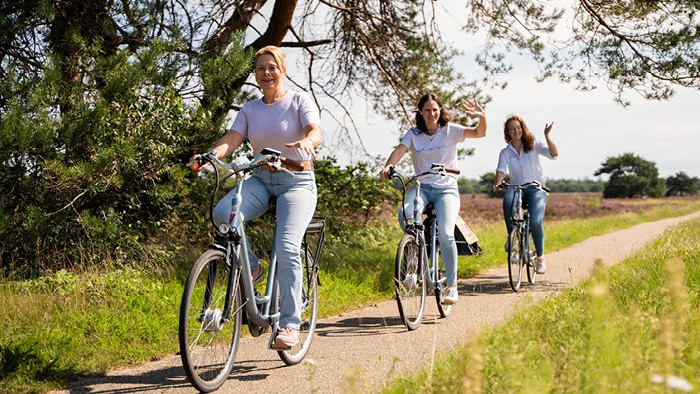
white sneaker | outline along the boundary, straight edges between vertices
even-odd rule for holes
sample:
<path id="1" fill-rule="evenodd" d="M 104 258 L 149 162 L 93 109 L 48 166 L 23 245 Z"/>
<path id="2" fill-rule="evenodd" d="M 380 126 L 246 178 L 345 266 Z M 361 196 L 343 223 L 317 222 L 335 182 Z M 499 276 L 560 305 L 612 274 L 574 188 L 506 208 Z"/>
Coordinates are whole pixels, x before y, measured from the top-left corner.
<path id="1" fill-rule="evenodd" d="M 455 286 L 451 286 L 446 289 L 443 297 L 442 304 L 445 305 L 449 305 L 456 304 L 458 299 L 458 292 L 456 284 Z"/>
<path id="2" fill-rule="evenodd" d="M 544 256 L 540 256 L 536 258 L 535 263 L 535 270 L 537 274 L 544 274 L 546 271 L 546 265 Z"/>

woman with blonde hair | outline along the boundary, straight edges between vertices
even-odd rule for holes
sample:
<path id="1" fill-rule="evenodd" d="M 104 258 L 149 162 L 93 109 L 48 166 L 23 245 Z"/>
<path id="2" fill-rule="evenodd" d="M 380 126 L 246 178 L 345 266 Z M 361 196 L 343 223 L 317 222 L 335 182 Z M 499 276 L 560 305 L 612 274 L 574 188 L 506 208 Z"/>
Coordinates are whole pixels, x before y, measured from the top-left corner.
<path id="1" fill-rule="evenodd" d="M 312 160 L 315 156 L 315 148 L 321 144 L 320 115 L 317 106 L 307 93 L 291 91 L 283 85 L 286 70 L 284 52 L 275 46 L 267 46 L 256 52 L 254 69 L 255 79 L 263 94 L 262 98 L 248 102 L 241 108 L 229 130 L 215 144 L 213 150 L 218 159 L 232 154 L 247 138 L 253 148 L 255 155 L 259 156 L 264 148 L 271 148 L 282 152 L 282 156 L 298 163 L 304 169 L 291 176 L 284 172 L 278 172 L 265 166 L 254 170 L 253 175 L 246 183 L 243 192 L 241 211 L 246 221 L 258 217 L 268 210 L 270 198 L 276 197 L 275 249 L 279 263 L 277 272 L 280 291 L 280 329 L 273 345 L 278 349 L 287 349 L 298 344 L 301 307 L 302 265 L 300 251 L 303 235 L 314 214 L 317 201 L 317 192 Z M 215 222 L 228 222 L 231 204 L 232 193 L 228 193 L 217 205 L 213 213 Z M 250 250 L 251 269 L 254 279 L 262 278 L 262 269 Z M 192 166 L 193 171 L 200 171 L 202 167 Z"/>

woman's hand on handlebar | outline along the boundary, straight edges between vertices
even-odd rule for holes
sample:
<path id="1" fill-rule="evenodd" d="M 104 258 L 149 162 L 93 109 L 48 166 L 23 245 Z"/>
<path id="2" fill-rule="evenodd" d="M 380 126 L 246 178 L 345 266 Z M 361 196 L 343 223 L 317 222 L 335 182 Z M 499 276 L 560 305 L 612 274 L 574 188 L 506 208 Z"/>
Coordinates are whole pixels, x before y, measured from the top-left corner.
<path id="1" fill-rule="evenodd" d="M 391 177 L 393 173 L 394 166 L 390 165 L 387 165 L 380 171 L 379 176 L 381 181 L 385 181 L 391 178 Z"/>
<path id="2" fill-rule="evenodd" d="M 201 171 L 201 170 L 209 164 L 210 163 L 206 162 L 202 159 L 202 155 L 199 154 L 195 154 L 197 155 L 192 156 L 186 166 L 190 168 L 193 172 L 197 173 Z"/>

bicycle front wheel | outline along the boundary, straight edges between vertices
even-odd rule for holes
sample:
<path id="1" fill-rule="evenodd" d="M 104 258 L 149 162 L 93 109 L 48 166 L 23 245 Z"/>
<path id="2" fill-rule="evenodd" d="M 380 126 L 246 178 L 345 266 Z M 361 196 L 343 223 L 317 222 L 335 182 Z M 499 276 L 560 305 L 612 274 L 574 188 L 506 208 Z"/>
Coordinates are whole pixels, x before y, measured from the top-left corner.
<path id="1" fill-rule="evenodd" d="M 405 234 L 401 240 L 397 252 L 395 264 L 395 275 L 394 279 L 395 285 L 396 298 L 401 319 L 409 331 L 417 329 L 422 320 L 424 310 L 426 294 L 423 258 L 423 248 L 419 241 L 413 235 Z"/>
<path id="2" fill-rule="evenodd" d="M 232 369 L 240 338 L 242 317 L 241 308 L 241 298 L 238 272 L 226 263 L 224 252 L 215 249 L 211 249 L 202 254 L 195 263 L 187 280 L 181 303 L 179 322 L 179 338 L 181 359 L 188 379 L 195 388 L 203 392 L 215 391 L 225 382 Z"/>
<path id="3" fill-rule="evenodd" d="M 525 253 L 526 261 L 525 263 L 527 268 L 527 274 L 528 280 L 530 284 L 535 284 L 537 275 L 535 268 L 536 256 L 534 245 L 531 234 L 528 232 L 528 238 L 526 242 L 527 246 L 527 252 Z"/>
<path id="4" fill-rule="evenodd" d="M 436 246 L 436 254 L 437 264 L 433 265 L 437 268 L 435 275 L 436 288 L 435 289 L 435 295 L 438 311 L 441 317 L 444 318 L 450 315 L 452 310 L 452 304 L 442 304 L 445 291 L 447 288 L 446 273 L 438 242 Z"/>
<path id="5" fill-rule="evenodd" d="M 307 245 L 303 244 L 301 253 L 302 259 L 303 278 L 302 283 L 302 297 L 301 322 L 299 332 L 299 343 L 295 346 L 288 350 L 278 351 L 278 354 L 284 363 L 288 365 L 295 365 L 302 361 L 308 352 L 312 343 L 316 326 L 318 311 L 318 266 L 311 251 Z"/>
<path id="6" fill-rule="evenodd" d="M 522 233 L 520 227 L 514 224 L 508 238 L 508 264 L 509 282 L 510 286 L 514 292 L 519 291 L 522 281 L 523 256 L 522 255 Z"/>

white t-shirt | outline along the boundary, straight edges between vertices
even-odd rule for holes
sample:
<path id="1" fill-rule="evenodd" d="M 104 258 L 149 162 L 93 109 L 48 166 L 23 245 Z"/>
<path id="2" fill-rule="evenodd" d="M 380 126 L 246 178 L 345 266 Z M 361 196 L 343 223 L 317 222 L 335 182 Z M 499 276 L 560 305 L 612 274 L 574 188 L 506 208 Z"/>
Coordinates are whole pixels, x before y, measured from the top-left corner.
<path id="1" fill-rule="evenodd" d="M 457 145 L 465 140 L 464 133 L 465 127 L 454 123 L 448 123 L 444 126 L 439 128 L 435 134 L 430 136 L 426 133 L 422 133 L 419 129 L 415 128 L 410 129 L 403 137 L 400 144 L 405 146 L 410 150 L 415 172 L 418 174 L 428 171 L 433 163 L 444 164 L 446 168 L 459 169 L 458 162 Z M 457 181 L 454 176 L 447 176 L 431 175 L 421 179 L 421 183 L 440 188 L 457 187 Z"/>
<path id="2" fill-rule="evenodd" d="M 320 115 L 317 106 L 307 93 L 288 90 L 282 99 L 272 104 L 266 104 L 260 99 L 246 103 L 238 113 L 230 129 L 248 138 L 257 157 L 263 148 L 271 148 L 280 151 L 284 157 L 297 161 L 306 161 L 311 160 L 311 156 L 302 149 L 285 147 L 284 144 L 294 142 L 305 138 L 304 127 L 312 123 L 320 126 Z"/>
<path id="3" fill-rule="evenodd" d="M 555 160 L 551 155 L 548 145 L 536 139 L 534 149 L 525 153 L 522 146 L 520 152 L 517 152 L 513 146 L 509 144 L 501 150 L 496 171 L 506 174 L 510 173 L 510 183 L 513 185 L 520 185 L 534 181 L 540 182 L 544 185 L 546 180 L 540 163 L 539 156 L 541 155 Z"/>

